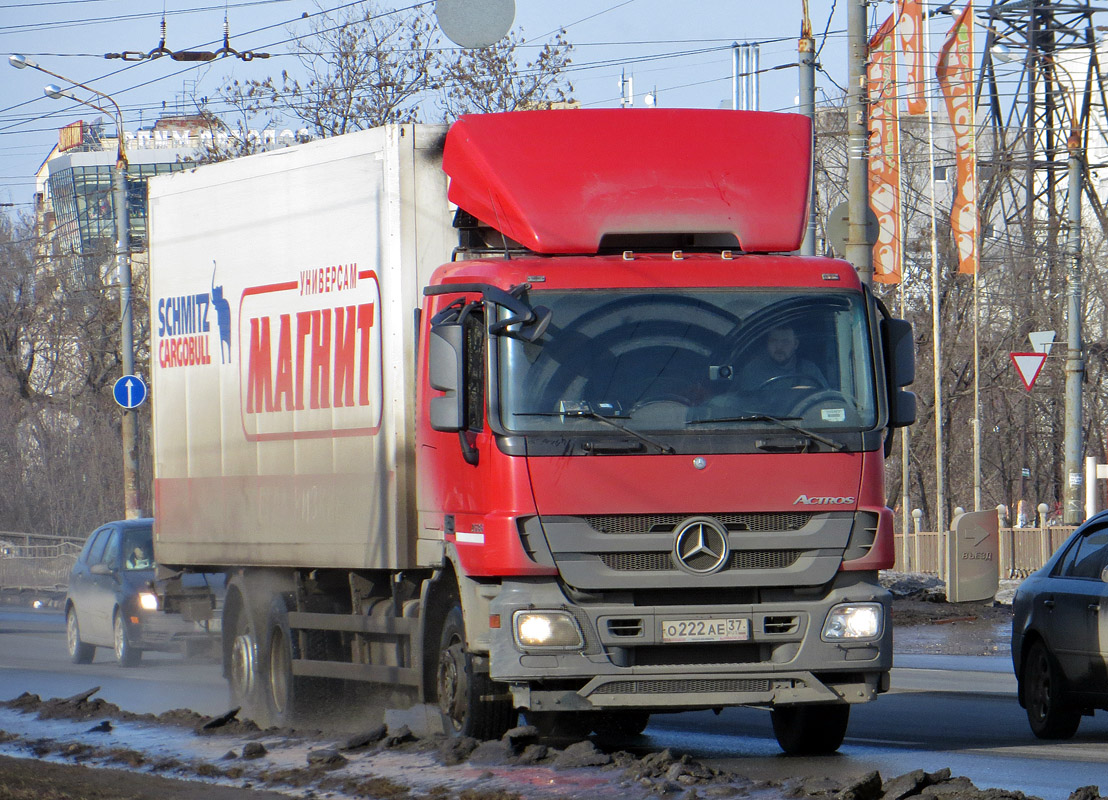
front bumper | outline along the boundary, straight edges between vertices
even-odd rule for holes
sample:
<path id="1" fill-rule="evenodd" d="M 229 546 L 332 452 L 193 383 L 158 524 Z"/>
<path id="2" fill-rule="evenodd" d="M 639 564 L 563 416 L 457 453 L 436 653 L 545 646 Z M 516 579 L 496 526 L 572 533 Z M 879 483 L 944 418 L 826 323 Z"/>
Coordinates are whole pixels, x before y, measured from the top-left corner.
<path id="1" fill-rule="evenodd" d="M 541 580 L 507 581 L 489 607 L 506 624 L 490 633 L 490 671 L 492 679 L 508 684 L 517 707 L 535 710 L 584 710 L 630 708 L 669 710 L 730 706 L 830 702 L 866 703 L 888 687 L 888 674 L 892 664 L 892 633 L 889 621 L 890 594 L 863 573 L 839 573 L 827 588 L 809 593 L 779 589 L 764 593 L 762 602 L 752 603 L 647 606 L 604 602 L 573 602 L 556 583 Z M 581 650 L 549 652 L 519 649 L 508 621 L 520 609 L 555 609 L 570 612 L 581 628 L 586 642 Z M 829 609 L 844 602 L 878 602 L 885 620 L 880 637 L 871 642 L 822 641 L 821 633 Z M 744 642 L 673 644 L 662 641 L 662 621 L 677 619 L 727 619 L 748 619 L 750 635 Z"/>
<path id="2" fill-rule="evenodd" d="M 185 620 L 181 615 L 158 612 L 145 611 L 140 613 L 132 612 L 128 617 L 127 631 L 130 644 L 134 647 L 145 651 L 176 652 L 190 653 L 199 651 L 209 646 L 215 651 L 220 641 L 218 625 L 210 630 L 202 623 Z"/>

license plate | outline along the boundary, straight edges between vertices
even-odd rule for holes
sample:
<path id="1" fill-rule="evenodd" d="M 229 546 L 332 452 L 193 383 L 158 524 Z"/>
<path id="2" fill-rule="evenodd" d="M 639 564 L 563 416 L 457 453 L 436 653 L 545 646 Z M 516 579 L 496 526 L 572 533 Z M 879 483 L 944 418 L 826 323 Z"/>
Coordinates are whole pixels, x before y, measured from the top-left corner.
<path id="1" fill-rule="evenodd" d="M 749 639 L 749 618 L 724 618 L 720 619 L 682 619 L 662 621 L 662 642 L 712 642 L 745 641 Z"/>

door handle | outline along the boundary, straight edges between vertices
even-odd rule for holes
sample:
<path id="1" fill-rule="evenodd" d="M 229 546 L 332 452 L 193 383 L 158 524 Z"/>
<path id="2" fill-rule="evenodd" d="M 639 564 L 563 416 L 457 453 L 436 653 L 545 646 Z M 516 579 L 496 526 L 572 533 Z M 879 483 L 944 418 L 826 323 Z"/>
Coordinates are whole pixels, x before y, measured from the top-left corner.
<path id="1" fill-rule="evenodd" d="M 1100 608 L 1099 603 L 1088 603 L 1087 609 L 1091 612 L 1098 612 Z"/>
<path id="2" fill-rule="evenodd" d="M 1043 601 L 1044 607 L 1048 609 L 1053 609 L 1055 606 L 1055 601 L 1052 599 L 1047 599 Z"/>

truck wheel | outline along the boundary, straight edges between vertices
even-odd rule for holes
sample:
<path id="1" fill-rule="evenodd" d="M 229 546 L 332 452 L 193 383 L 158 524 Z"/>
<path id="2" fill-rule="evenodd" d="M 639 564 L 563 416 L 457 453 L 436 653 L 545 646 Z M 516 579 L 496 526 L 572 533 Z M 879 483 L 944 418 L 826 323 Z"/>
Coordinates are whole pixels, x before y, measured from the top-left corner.
<path id="1" fill-rule="evenodd" d="M 1067 739 L 1075 735 L 1080 723 L 1080 713 L 1067 702 L 1060 673 L 1047 647 L 1041 640 L 1032 644 L 1021 678 L 1020 690 L 1024 697 L 1029 723 L 1034 734 L 1041 739 Z"/>
<path id="2" fill-rule="evenodd" d="M 467 652 L 463 615 L 460 606 L 454 605 L 446 616 L 440 640 L 440 655 L 436 673 L 436 691 L 440 710 L 453 729 L 446 731 L 456 736 L 468 736 L 480 739 L 498 739 L 515 724 L 517 714 L 505 687 L 496 684 L 485 674 L 474 671 L 472 654 Z"/>
<path id="3" fill-rule="evenodd" d="M 592 730 L 600 737 L 608 739 L 616 739 L 637 736 L 643 733 L 649 722 L 650 716 L 649 712 L 636 710 L 624 710 L 622 711 L 604 711 L 592 714 Z"/>
<path id="4" fill-rule="evenodd" d="M 827 754 L 835 752 L 843 742 L 849 719 L 850 706 L 846 704 L 821 705 L 789 705 L 774 707 L 771 712 L 773 730 L 780 747 L 787 755 L 806 755 Z"/>
<path id="5" fill-rule="evenodd" d="M 227 675 L 231 705 L 242 709 L 244 717 L 252 718 L 261 725 L 262 721 L 257 719 L 260 703 L 257 702 L 258 664 L 258 643 L 254 627 L 249 618 L 249 610 L 244 605 L 234 617 L 227 660 Z"/>
<path id="6" fill-rule="evenodd" d="M 95 647 L 81 640 L 79 627 L 75 609 L 72 605 L 67 611 L 66 620 L 67 648 L 72 662 L 76 664 L 88 664 L 92 662 L 95 654 Z"/>
<path id="7" fill-rule="evenodd" d="M 113 617 L 113 633 L 114 651 L 117 661 L 121 667 L 133 667 L 139 664 L 142 654 L 141 650 L 130 645 L 125 628 L 125 621 L 121 612 L 117 608 Z"/>
<path id="8" fill-rule="evenodd" d="M 266 626 L 266 639 L 264 651 L 266 655 L 265 682 L 265 697 L 272 723 L 284 727 L 291 726 L 304 717 L 322 696 L 312 678 L 294 677 L 292 670 L 292 660 L 301 656 L 297 640 L 291 632 L 288 621 L 288 604 L 280 597 L 275 597 L 271 605 Z"/>

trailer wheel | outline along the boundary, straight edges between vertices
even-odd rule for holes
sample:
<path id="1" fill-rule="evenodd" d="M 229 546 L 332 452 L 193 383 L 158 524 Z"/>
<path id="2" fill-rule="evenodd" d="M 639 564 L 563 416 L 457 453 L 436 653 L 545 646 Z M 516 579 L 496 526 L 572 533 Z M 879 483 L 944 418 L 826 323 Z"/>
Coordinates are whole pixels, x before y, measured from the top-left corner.
<path id="1" fill-rule="evenodd" d="M 436 690 L 439 707 L 452 729 L 447 731 L 457 736 L 469 736 L 481 739 L 498 739 L 515 724 L 517 715 L 506 689 L 490 680 L 487 674 L 477 672 L 474 668 L 473 657 L 467 650 L 463 616 L 460 606 L 455 604 L 446 615 L 440 639 L 440 655 L 436 673 Z"/>
<path id="2" fill-rule="evenodd" d="M 846 704 L 828 705 L 788 705 L 774 707 L 771 712 L 773 731 L 782 750 L 789 755 L 806 755 L 827 754 L 835 752 L 843 742 L 848 725 L 850 706 Z"/>
<path id="3" fill-rule="evenodd" d="M 248 609 L 243 605 L 233 617 L 227 662 L 228 666 L 227 674 L 231 705 L 243 708 L 244 716 L 254 718 L 259 705 L 256 701 L 256 689 L 258 670 L 258 643 L 254 627 L 250 621 Z"/>
<path id="4" fill-rule="evenodd" d="M 300 681 L 293 676 L 292 665 L 298 649 L 288 624 L 288 609 L 285 601 L 280 597 L 275 597 L 271 604 L 266 625 L 266 636 L 264 652 L 266 656 L 265 681 L 265 697 L 272 721 L 279 726 L 290 726 L 299 718 L 306 703 Z"/>

